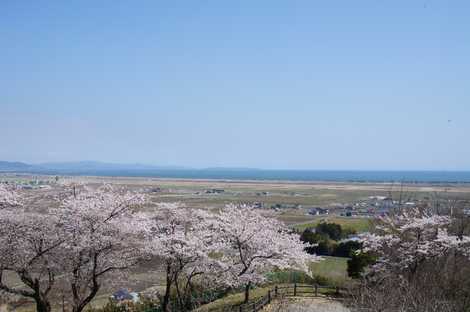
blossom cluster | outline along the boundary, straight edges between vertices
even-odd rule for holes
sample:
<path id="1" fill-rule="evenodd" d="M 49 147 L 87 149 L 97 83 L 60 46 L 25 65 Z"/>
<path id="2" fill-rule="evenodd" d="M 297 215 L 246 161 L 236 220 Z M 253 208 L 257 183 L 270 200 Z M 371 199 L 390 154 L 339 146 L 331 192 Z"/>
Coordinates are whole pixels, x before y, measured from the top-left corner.
<path id="1" fill-rule="evenodd" d="M 378 270 L 387 268 L 394 269 L 409 270 L 413 271 L 420 263 L 443 255 L 451 250 L 470 257 L 470 236 L 451 234 L 451 226 L 453 221 L 451 217 L 411 210 L 411 211 L 394 216 L 385 217 L 380 220 L 380 224 L 376 228 L 378 233 L 367 233 L 362 235 L 362 239 L 364 247 L 363 251 L 368 252 L 372 252 L 380 257 L 375 267 Z"/>
<path id="2" fill-rule="evenodd" d="M 21 204 L 21 200 L 19 195 L 17 193 L 13 186 L 0 183 L 0 209 L 3 207 L 19 206 Z"/>

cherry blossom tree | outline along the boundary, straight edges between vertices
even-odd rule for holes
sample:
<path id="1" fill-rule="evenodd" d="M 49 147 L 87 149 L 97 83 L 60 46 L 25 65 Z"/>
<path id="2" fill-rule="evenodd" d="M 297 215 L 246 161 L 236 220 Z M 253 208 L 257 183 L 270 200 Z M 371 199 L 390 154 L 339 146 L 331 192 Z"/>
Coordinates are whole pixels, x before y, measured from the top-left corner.
<path id="1" fill-rule="evenodd" d="M 0 209 L 3 208 L 9 207 L 20 206 L 21 202 L 21 198 L 12 185 L 8 185 L 1 183 L 0 184 Z"/>
<path id="2" fill-rule="evenodd" d="M 25 211 L 19 204 L 21 200 L 14 190 L 0 187 L 0 199 L 3 209 L 0 209 L 0 289 L 9 294 L 27 297 L 35 300 L 37 312 L 49 312 L 51 307 L 49 296 L 54 285 L 58 270 L 56 259 L 52 252 L 63 243 L 63 239 L 56 230 L 54 226 L 56 219 L 52 216 Z M 8 284 L 4 277 L 6 273 L 15 274 L 25 286 L 19 288 Z"/>
<path id="3" fill-rule="evenodd" d="M 115 190 L 107 185 L 95 190 L 83 188 L 78 193 L 76 188 L 66 199 L 60 197 L 61 203 L 59 207 L 39 212 L 38 207 L 30 207 L 27 211 L 14 206 L 18 201 L 13 194 L 5 194 L 5 188 L 2 189 L 2 203 L 8 203 L 8 207 L 0 210 L 0 289 L 12 294 L 28 297 L 36 300 L 37 312 L 49 312 L 51 308 L 49 297 L 58 278 L 67 284 L 72 298 L 72 311 L 79 312 L 94 298 L 101 287 L 104 277 L 112 272 L 124 270 L 135 264 L 143 255 L 143 245 L 137 231 L 138 225 L 133 215 L 133 208 L 144 203 L 142 195 Z M 17 288 L 6 284 L 2 278 L 4 272 L 14 272 L 24 284 L 25 288 Z"/>
<path id="4" fill-rule="evenodd" d="M 251 207 L 243 205 L 228 205 L 216 216 L 215 229 L 215 238 L 219 241 L 214 246 L 221 256 L 219 262 L 222 267 L 222 278 L 228 286 L 235 287 L 245 285 L 245 302 L 249 301 L 249 291 L 251 286 L 265 281 L 267 272 L 275 268 L 280 269 L 295 269 L 309 273 L 309 263 L 321 259 L 305 252 L 306 245 L 301 242 L 299 235 L 292 233 L 282 222 L 264 216 Z"/>
<path id="5" fill-rule="evenodd" d="M 106 185 L 96 190 L 77 193 L 75 188 L 72 196 L 64 201 L 60 207 L 53 212 L 58 220 L 57 225 L 62 231 L 65 241 L 56 252 L 61 258 L 61 270 L 68 283 L 72 297 L 72 312 L 80 312 L 96 295 L 100 289 L 104 277 L 112 272 L 125 270 L 136 264 L 142 256 L 142 245 L 136 231 L 137 226 L 133 216 L 133 208 L 141 205 L 146 201 L 142 195 L 115 190 L 110 186 Z"/>
<path id="6" fill-rule="evenodd" d="M 193 280 L 205 274 L 207 279 L 217 265 L 217 261 L 211 256 L 213 237 L 213 216 L 205 211 L 194 209 L 188 209 L 178 203 L 167 203 L 158 205 L 154 212 L 150 214 L 144 214 L 140 217 L 146 221 L 146 236 L 149 240 L 148 253 L 159 259 L 163 265 L 165 274 L 165 293 L 159 296 L 163 311 L 168 311 L 170 302 L 170 294 L 173 286 L 176 291 L 179 310 L 184 311 L 192 308 L 191 296 L 194 289 Z"/>
<path id="7" fill-rule="evenodd" d="M 437 215 L 429 212 L 423 212 L 416 210 L 412 210 L 399 215 L 386 217 L 380 219 L 376 234 L 372 234 L 368 233 L 362 236 L 365 251 L 376 253 L 380 257 L 374 269 L 392 269 L 405 270 L 412 275 L 418 270 L 419 266 L 427 260 L 438 257 L 448 252 L 452 249 L 464 254 L 469 254 L 470 238 L 467 236 L 458 236 L 449 234 L 448 230 L 453 220 L 448 216 Z"/>
<path id="8" fill-rule="evenodd" d="M 361 252 L 368 252 L 378 257 L 377 263 L 366 271 L 360 284 L 356 301 L 361 308 L 369 308 L 375 311 L 464 311 L 470 307 L 470 284 L 469 280 L 470 272 L 469 268 L 470 260 L 470 237 L 460 233 L 454 233 L 453 226 L 456 220 L 450 215 L 440 215 L 430 209 L 405 210 L 398 214 L 383 218 L 379 220 L 375 233 L 367 233 L 362 236 L 364 248 Z"/>

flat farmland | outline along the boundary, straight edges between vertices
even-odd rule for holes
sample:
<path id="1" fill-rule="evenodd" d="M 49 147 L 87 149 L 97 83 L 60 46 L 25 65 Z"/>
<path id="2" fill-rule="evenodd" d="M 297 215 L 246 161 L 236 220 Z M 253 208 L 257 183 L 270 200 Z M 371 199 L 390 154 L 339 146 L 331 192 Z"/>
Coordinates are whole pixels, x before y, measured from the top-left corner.
<path id="1" fill-rule="evenodd" d="M 262 212 L 300 230 L 313 226 L 322 221 L 334 222 L 354 229 L 358 232 L 366 231 L 369 226 L 369 218 L 352 218 L 342 217 L 335 211 L 336 207 L 367 199 L 371 196 L 390 196 L 397 199 L 403 193 L 409 198 L 420 199 L 439 197 L 451 200 L 455 199 L 470 200 L 470 184 L 417 184 L 363 183 L 301 182 L 277 181 L 245 181 L 193 180 L 146 178 L 106 177 L 59 177 L 59 182 L 66 180 L 85 183 L 95 186 L 107 183 L 117 187 L 145 193 L 151 203 L 142 209 L 152 209 L 152 204 L 162 202 L 179 202 L 190 208 L 196 208 L 216 210 L 229 203 L 258 205 Z M 107 302 L 110 294 L 121 288 L 139 292 L 162 286 L 163 276 L 159 269 L 159 263 L 154 262 L 143 264 L 130 271 L 127 276 L 113 279 L 113 283 L 107 283 L 91 306 L 101 306 Z M 53 176 L 0 175 L 0 180 L 25 184 L 38 180 L 51 187 L 27 189 L 20 191 L 30 198 L 27 203 L 27 209 L 45 209 L 51 205 L 51 199 L 62 189 Z M 344 261 L 333 258 L 313 266 L 319 274 L 332 274 L 340 280 L 344 278 Z M 306 213 L 310 207 L 327 207 L 331 209 L 330 216 L 313 216 Z M 6 276 L 15 286 L 20 282 L 13 276 Z M 60 294 L 57 294 L 55 310 L 60 310 Z M 31 310 L 32 305 L 24 305 L 23 311 Z"/>

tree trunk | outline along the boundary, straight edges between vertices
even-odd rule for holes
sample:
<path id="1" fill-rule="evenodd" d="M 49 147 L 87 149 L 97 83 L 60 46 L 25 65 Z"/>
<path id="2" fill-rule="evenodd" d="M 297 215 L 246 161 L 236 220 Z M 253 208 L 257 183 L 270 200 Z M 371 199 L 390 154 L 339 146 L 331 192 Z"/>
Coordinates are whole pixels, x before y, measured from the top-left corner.
<path id="1" fill-rule="evenodd" d="M 86 307 L 95 297 L 98 292 L 100 288 L 100 284 L 98 284 L 97 279 L 95 276 L 93 279 L 93 284 L 89 289 L 89 293 L 84 297 L 81 296 L 80 293 L 75 285 L 71 287 L 72 289 L 73 301 L 72 312 L 82 312 Z"/>
<path id="2" fill-rule="evenodd" d="M 89 295 L 87 298 L 83 300 L 79 300 L 78 302 L 74 304 L 72 308 L 72 312 L 82 312 L 95 296 L 97 292 L 96 290 L 93 295 Z"/>
<path id="3" fill-rule="evenodd" d="M 175 280 L 174 281 L 177 294 L 178 299 L 178 303 L 181 311 L 186 311 L 184 303 L 185 301 L 183 295 L 181 293 L 179 285 L 178 276 L 175 276 Z"/>
<path id="4" fill-rule="evenodd" d="M 161 304 L 162 310 L 163 312 L 167 312 L 168 311 L 168 307 L 170 296 L 171 286 L 173 278 L 171 274 L 171 265 L 167 264 L 166 273 L 166 284 L 165 293 Z"/>
<path id="5" fill-rule="evenodd" d="M 249 294 L 251 286 L 251 282 L 248 282 L 245 286 L 245 290 L 244 303 L 248 303 L 249 299 Z"/>
<path id="6" fill-rule="evenodd" d="M 96 293 L 93 295 L 88 297 L 84 300 L 80 300 L 73 304 L 72 308 L 72 312 L 82 312 L 95 296 L 96 294 Z"/>
<path id="7" fill-rule="evenodd" d="M 43 299 L 39 294 L 38 296 L 34 297 L 34 299 L 36 303 L 36 311 L 39 312 L 50 312 L 51 310 L 51 306 L 48 300 Z"/>

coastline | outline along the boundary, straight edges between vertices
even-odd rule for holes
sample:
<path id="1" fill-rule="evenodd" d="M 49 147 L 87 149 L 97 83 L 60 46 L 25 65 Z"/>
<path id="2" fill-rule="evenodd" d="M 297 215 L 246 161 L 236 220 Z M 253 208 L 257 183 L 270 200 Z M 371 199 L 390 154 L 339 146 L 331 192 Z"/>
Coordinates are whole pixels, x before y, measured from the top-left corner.
<path id="1" fill-rule="evenodd" d="M 286 180 L 238 179 L 215 179 L 193 178 L 169 178 L 163 177 L 129 176 L 91 175 L 66 175 L 12 172 L 0 172 L 0 180 L 15 180 L 15 178 L 28 180 L 32 179 L 45 180 L 53 179 L 57 176 L 64 178 L 71 179 L 85 180 L 91 183 L 110 183 L 115 184 L 141 186 L 148 185 L 175 186 L 198 187 L 203 188 L 214 187 L 268 189 L 310 189 L 340 191 L 363 191 L 386 192 L 397 192 L 401 189 L 408 192 L 439 192 L 462 193 L 470 193 L 470 182 L 397 182 L 349 181 L 338 181 L 318 180 L 314 181 Z"/>
<path id="2" fill-rule="evenodd" d="M 437 186 L 450 185 L 470 185 L 470 171 L 399 171 L 345 170 L 295 170 L 231 169 L 178 169 L 142 170 L 120 170 L 88 169 L 66 170 L 41 169 L 41 170 L 15 170 L 8 171 L 0 169 L 0 175 L 55 176 L 89 177 L 125 178 L 170 180 L 179 181 L 204 181 L 240 183 L 283 183 L 306 184 L 372 184 L 395 185 L 433 185 Z"/>

